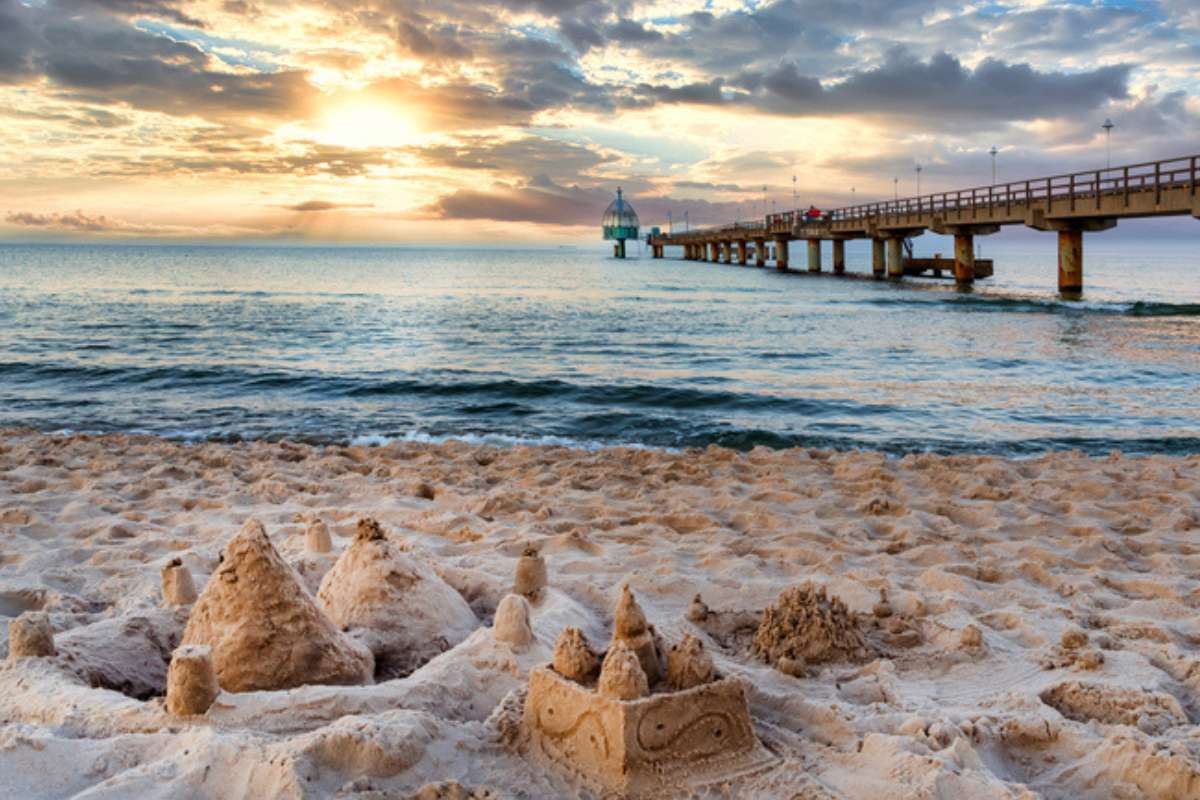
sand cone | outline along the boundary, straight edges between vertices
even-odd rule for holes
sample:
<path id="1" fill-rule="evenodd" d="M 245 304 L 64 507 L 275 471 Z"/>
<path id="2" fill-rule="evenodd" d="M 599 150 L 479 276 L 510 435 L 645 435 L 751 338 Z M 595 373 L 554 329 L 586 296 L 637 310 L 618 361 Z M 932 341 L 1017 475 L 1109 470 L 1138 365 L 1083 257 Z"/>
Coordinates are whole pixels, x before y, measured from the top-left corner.
<path id="1" fill-rule="evenodd" d="M 591 648 L 582 632 L 578 628 L 568 627 L 561 632 L 556 643 L 552 664 L 554 670 L 563 677 L 578 682 L 587 682 L 595 673 L 599 666 L 598 657 Z"/>
<path id="2" fill-rule="evenodd" d="M 324 615 L 302 585 L 298 574 L 277 554 L 261 524 L 251 519 L 226 547 L 222 561 L 193 608 L 181 642 L 186 645 L 210 645 L 220 687 L 231 692 L 286 689 L 306 684 L 354 684 L 370 682 L 374 664 L 370 653 L 346 637 Z"/>
<path id="3" fill-rule="evenodd" d="M 645 676 L 651 685 L 658 681 L 662 674 L 658 652 L 653 633 L 647 622 L 645 615 L 629 587 L 625 585 L 615 611 L 614 620 L 614 644 L 619 641 L 629 646 L 637 655 Z"/>
<path id="4" fill-rule="evenodd" d="M 597 688 L 600 694 L 622 700 L 632 700 L 647 696 L 650 690 L 647 677 L 641 666 L 637 653 L 622 640 L 616 640 L 610 648 L 603 662 Z"/>
<path id="5" fill-rule="evenodd" d="M 493 625 L 493 635 L 497 641 L 504 641 L 517 650 L 525 649 L 534 639 L 530 623 L 530 608 L 528 603 L 521 595 L 509 594 L 503 598 L 497 608 Z"/>
<path id="6" fill-rule="evenodd" d="M 54 642 L 54 633 L 47 614 L 40 612 L 26 612 L 9 622 L 9 659 L 25 657 L 49 657 L 57 654 Z"/>
<path id="7" fill-rule="evenodd" d="M 179 716 L 192 716 L 206 713 L 219 694 L 219 687 L 210 647 L 202 645 L 188 645 L 177 648 L 173 654 L 168 673 L 166 703 L 169 713 Z"/>
<path id="8" fill-rule="evenodd" d="M 163 600 L 163 605 L 168 607 L 189 605 L 195 602 L 197 598 L 197 591 L 191 573 L 184 565 L 180 558 L 176 558 L 167 563 L 161 571 L 161 589 Z"/>
<path id="9" fill-rule="evenodd" d="M 360 520 L 355 540 L 341 555 L 322 581 L 317 595 L 321 606 L 334 622 L 367 644 L 375 655 L 378 677 L 386 679 L 407 674 L 430 659 L 462 641 L 480 625 L 464 598 L 422 561 L 390 541 L 376 520 L 365 518 Z"/>

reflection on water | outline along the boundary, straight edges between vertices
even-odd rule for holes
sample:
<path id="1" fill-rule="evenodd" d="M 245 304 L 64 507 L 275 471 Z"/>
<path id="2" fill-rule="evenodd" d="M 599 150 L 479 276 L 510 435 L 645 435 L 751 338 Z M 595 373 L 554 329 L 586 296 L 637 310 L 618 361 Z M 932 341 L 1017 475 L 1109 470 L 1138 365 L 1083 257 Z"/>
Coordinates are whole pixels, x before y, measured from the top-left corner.
<path id="1" fill-rule="evenodd" d="M 134 429 L 186 436 L 290 436 L 318 440 L 417 435 L 466 435 L 662 445 L 819 446 L 1030 452 L 1052 448 L 1200 451 L 1200 296 L 1190 264 L 1177 258 L 1131 266 L 1130 254 L 1089 255 L 1089 291 L 1084 303 L 1064 304 L 1052 296 L 1053 270 L 1037 258 L 997 255 L 997 279 L 965 295 L 944 282 L 894 284 L 666 260 L 618 262 L 585 252 L 456 250 L 0 246 L 0 424 L 89 430 Z M 862 269 L 867 256 L 850 247 L 850 269 Z"/>

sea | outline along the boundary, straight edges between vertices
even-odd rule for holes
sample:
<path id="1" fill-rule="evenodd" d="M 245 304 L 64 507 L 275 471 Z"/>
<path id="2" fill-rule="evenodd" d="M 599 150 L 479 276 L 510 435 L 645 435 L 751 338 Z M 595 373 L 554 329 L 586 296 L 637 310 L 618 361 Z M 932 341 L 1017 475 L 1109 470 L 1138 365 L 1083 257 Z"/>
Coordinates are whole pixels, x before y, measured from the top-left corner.
<path id="1" fill-rule="evenodd" d="M 872 280 L 865 243 L 850 243 L 846 277 L 824 275 L 652 258 L 632 246 L 625 262 L 598 247 L 536 249 L 294 246 L 0 245 L 0 427 L 28 427 L 49 432 L 140 432 L 189 441 L 253 439 L 373 443 L 407 440 L 688 448 L 715 444 L 745 450 L 757 446 L 879 450 L 890 454 L 976 452 L 1021 456 L 1071 448 L 1094 453 L 1200 453 L 1200 238 L 1155 243 L 1087 237 L 1084 299 L 1067 302 L 1056 297 L 1054 236 L 980 241 L 997 274 L 964 292 L 945 279 Z M 792 267 L 803 269 L 804 248 L 796 242 Z"/>

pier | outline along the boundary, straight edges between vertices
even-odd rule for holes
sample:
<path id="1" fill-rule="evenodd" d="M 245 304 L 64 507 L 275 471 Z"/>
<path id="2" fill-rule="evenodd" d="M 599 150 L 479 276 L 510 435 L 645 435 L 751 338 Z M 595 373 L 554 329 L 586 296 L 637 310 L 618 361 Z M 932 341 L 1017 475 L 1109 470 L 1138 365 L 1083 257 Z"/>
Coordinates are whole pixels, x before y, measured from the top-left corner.
<path id="1" fill-rule="evenodd" d="M 1141 163 L 850 206 L 810 217 L 798 210 L 766 215 L 761 219 L 687 231 L 653 234 L 647 240 L 654 258 L 663 258 L 667 247 L 680 247 L 684 259 L 727 263 L 748 266 L 752 252 L 754 266 L 765 267 L 770 260 L 778 270 L 790 270 L 790 242 L 806 241 L 806 267 L 808 272 L 821 272 L 823 242 L 831 242 L 833 274 L 845 273 L 845 241 L 866 238 L 872 241 L 871 269 L 874 277 L 897 279 L 930 271 L 951 271 L 961 286 L 992 274 L 993 264 L 976 260 L 974 237 L 994 234 L 1006 225 L 1023 225 L 1058 235 L 1058 289 L 1067 298 L 1081 294 L 1084 279 L 1083 234 L 1111 230 L 1120 219 L 1188 215 L 1200 219 L 1200 154 L 1167 160 Z M 954 259 L 913 259 L 908 241 L 928 231 L 954 237 Z"/>

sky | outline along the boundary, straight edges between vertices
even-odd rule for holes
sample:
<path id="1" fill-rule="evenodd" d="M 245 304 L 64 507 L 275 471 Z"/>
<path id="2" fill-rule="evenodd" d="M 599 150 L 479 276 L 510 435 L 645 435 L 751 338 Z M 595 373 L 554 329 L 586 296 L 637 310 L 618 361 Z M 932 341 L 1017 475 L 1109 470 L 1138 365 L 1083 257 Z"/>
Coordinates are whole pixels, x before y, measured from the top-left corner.
<path id="1" fill-rule="evenodd" d="M 922 193 L 990 184 L 993 147 L 1000 182 L 1103 166 L 1107 157 L 1103 121 L 1110 117 L 1112 164 L 1200 153 L 1200 4 L 1196 0 L 954 3 L 883 0 L 0 0 L 0 239 L 396 243 L 576 242 L 598 238 L 600 215 L 620 185 L 646 224 L 722 222 L 811 203 L 826 208 L 915 192 L 919 164 Z"/>

